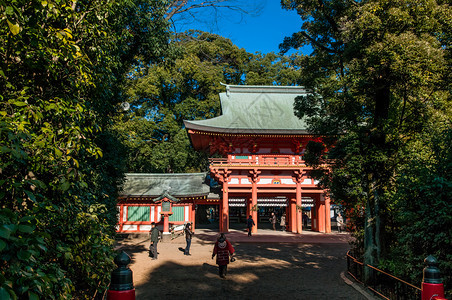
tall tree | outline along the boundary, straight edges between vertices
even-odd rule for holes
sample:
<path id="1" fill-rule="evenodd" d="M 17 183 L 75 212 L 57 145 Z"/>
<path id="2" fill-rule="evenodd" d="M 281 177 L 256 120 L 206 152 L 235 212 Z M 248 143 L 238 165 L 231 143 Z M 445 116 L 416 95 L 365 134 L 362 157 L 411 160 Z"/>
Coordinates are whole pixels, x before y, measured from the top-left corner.
<path id="1" fill-rule="evenodd" d="M 160 59 L 165 52 L 168 38 L 165 11 L 161 1 L 122 0 L 108 1 L 18 1 L 0 1 L 0 88 L 1 92 L 0 139 L 0 299 L 31 298 L 53 299 L 68 298 L 90 298 L 107 287 L 112 263 L 112 238 L 116 221 L 116 205 L 117 187 L 122 179 L 115 138 L 107 129 L 117 113 L 119 104 L 125 98 L 121 87 L 130 67 Z"/>
<path id="2" fill-rule="evenodd" d="M 427 125 L 429 130 L 419 135 L 415 142 L 410 143 L 410 148 L 406 150 L 407 163 L 400 167 L 400 175 L 397 181 L 397 191 L 394 196 L 396 201 L 393 209 L 397 211 L 395 218 L 396 231 L 394 240 L 391 245 L 391 251 L 383 263 L 383 267 L 399 277 L 409 279 L 413 282 L 421 282 L 424 259 L 429 255 L 434 255 L 439 263 L 439 268 L 442 274 L 446 294 L 452 295 L 452 256 L 450 249 L 452 242 L 452 147 L 452 124 L 446 122 L 442 126 L 436 122 Z"/>
<path id="3" fill-rule="evenodd" d="M 132 78 L 128 92 L 130 97 L 131 109 L 122 122 L 118 123 L 116 127 L 124 142 L 129 148 L 128 169 L 134 172 L 175 172 L 206 171 L 207 158 L 204 154 L 198 153 L 192 149 L 186 132 L 183 126 L 183 120 L 205 119 L 219 116 L 220 110 L 219 93 L 225 90 L 219 83 L 238 84 L 296 84 L 298 70 L 290 67 L 291 61 L 281 56 L 271 53 L 266 55 L 249 53 L 233 44 L 230 40 L 214 34 L 196 31 L 178 35 L 174 42 L 181 51 L 174 61 L 153 64 L 143 69 L 137 69 L 131 74 Z"/>
<path id="4" fill-rule="evenodd" d="M 450 99 L 450 88 L 448 78 L 450 71 L 450 56 L 451 8 L 446 1 L 419 0 L 415 1 L 397 0 L 344 1 L 340 0 L 282 0 L 283 8 L 296 10 L 304 21 L 301 31 L 285 39 L 281 47 L 283 51 L 309 44 L 314 48 L 312 55 L 299 58 L 299 64 L 304 70 L 303 84 L 313 89 L 315 95 L 298 99 L 295 108 L 297 115 L 309 118 L 311 130 L 322 135 L 340 136 L 329 156 L 334 158 L 331 175 L 323 177 L 334 197 L 354 207 L 356 212 L 361 212 L 364 206 L 364 262 L 375 266 L 386 254 L 391 216 L 390 201 L 396 189 L 397 166 L 403 163 L 403 149 L 418 133 L 423 131 L 426 121 L 439 114 L 445 114 L 445 105 Z M 320 163 L 322 148 L 312 146 L 311 151 L 317 153 L 313 162 Z"/>

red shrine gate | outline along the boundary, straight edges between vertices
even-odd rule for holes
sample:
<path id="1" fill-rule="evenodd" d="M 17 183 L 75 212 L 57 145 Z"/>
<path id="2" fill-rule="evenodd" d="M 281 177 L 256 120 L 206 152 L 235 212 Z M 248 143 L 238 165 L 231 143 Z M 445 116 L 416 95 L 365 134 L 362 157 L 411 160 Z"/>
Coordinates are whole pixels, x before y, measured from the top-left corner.
<path id="1" fill-rule="evenodd" d="M 243 199 L 242 203 L 246 208 L 246 216 L 251 215 L 256 224 L 259 222 L 257 207 L 262 206 L 273 206 L 286 207 L 285 213 L 289 231 L 302 233 L 302 197 L 309 197 L 315 200 L 312 212 L 312 231 L 331 232 L 330 216 L 330 201 L 323 190 L 319 188 L 309 176 L 309 169 L 304 164 L 300 156 L 278 155 L 249 155 L 247 159 L 229 154 L 227 159 L 211 159 L 210 170 L 222 185 L 222 198 L 220 202 L 220 231 L 227 232 L 229 228 L 229 207 L 233 198 L 232 204 L 238 203 L 235 199 Z M 257 225 L 252 230 L 257 233 Z M 275 165 L 274 161 L 281 161 Z"/>
<path id="2" fill-rule="evenodd" d="M 224 158 L 210 159 L 210 172 L 223 188 L 220 203 L 220 232 L 227 232 L 229 228 L 230 207 L 239 206 L 246 208 L 246 216 L 251 215 L 256 225 L 258 224 L 258 211 L 260 206 L 274 206 L 285 207 L 286 221 L 289 230 L 296 233 L 302 233 L 302 216 L 303 198 L 313 199 L 314 204 L 311 213 L 311 225 L 313 231 L 331 232 L 330 211 L 330 200 L 324 190 L 319 187 L 309 175 L 311 169 L 304 164 L 303 154 L 307 143 L 312 140 L 320 141 L 321 139 L 307 132 L 305 122 L 293 115 L 293 105 L 295 97 L 308 94 L 302 87 L 260 86 L 226 86 L 226 93 L 220 93 L 223 114 L 215 118 L 197 121 L 185 121 L 185 125 L 195 149 L 221 154 Z M 257 225 L 252 231 L 257 231 Z"/>

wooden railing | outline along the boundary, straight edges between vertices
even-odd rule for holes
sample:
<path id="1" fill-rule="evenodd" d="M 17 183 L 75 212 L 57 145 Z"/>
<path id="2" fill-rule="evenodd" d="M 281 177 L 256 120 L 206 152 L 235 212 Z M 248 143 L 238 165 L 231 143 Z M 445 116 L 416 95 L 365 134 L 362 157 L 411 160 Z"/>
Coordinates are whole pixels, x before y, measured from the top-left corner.
<path id="1" fill-rule="evenodd" d="M 369 282 L 365 286 L 377 295 L 383 299 L 410 300 L 417 300 L 421 299 L 421 288 L 415 286 L 405 281 L 383 271 L 377 268 L 359 261 L 351 255 L 351 251 L 347 251 L 347 266 L 348 274 L 354 278 L 358 282 L 363 284 L 364 268 L 371 268 L 371 277 Z"/>
<path id="2" fill-rule="evenodd" d="M 288 166 L 292 165 L 297 166 L 306 166 L 304 161 L 300 155 L 293 156 L 289 155 L 234 155 L 229 158 L 209 158 L 210 165 L 227 165 L 246 166 L 250 165 L 269 166 Z"/>

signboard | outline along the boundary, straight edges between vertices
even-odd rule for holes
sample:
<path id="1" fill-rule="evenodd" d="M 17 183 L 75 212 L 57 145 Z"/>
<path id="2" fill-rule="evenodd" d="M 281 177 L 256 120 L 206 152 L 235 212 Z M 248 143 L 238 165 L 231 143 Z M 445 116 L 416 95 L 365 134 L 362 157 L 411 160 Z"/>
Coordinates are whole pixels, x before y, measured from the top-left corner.
<path id="1" fill-rule="evenodd" d="M 171 203 L 168 201 L 163 201 L 162 204 L 162 212 L 170 212 L 171 210 Z"/>

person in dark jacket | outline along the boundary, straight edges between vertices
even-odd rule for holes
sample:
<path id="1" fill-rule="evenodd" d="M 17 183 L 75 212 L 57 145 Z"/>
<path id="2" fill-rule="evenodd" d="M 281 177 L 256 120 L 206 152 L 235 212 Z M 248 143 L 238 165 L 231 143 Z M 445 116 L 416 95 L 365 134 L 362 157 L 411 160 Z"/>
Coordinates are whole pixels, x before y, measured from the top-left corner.
<path id="1" fill-rule="evenodd" d="M 192 237 L 194 233 L 193 232 L 191 229 L 191 223 L 187 223 L 184 230 L 185 234 L 186 242 L 186 247 L 184 253 L 184 255 L 186 255 L 190 256 L 190 249 Z"/>
<path id="2" fill-rule="evenodd" d="M 252 227 L 256 225 L 255 224 L 254 220 L 253 220 L 251 215 L 249 215 L 249 218 L 247 220 L 248 236 L 251 236 L 252 234 Z"/>
<path id="3" fill-rule="evenodd" d="M 152 259 L 155 260 L 158 258 L 157 245 L 158 245 L 159 237 L 159 231 L 154 222 L 152 223 L 152 227 L 149 233 L 150 235 L 150 242 L 151 240 L 150 246 L 150 250 L 152 255 Z"/>
<path id="4" fill-rule="evenodd" d="M 271 222 L 273 229 L 274 230 L 276 230 L 276 216 L 274 212 L 273 211 L 271 217 L 269 221 Z"/>
<path id="5" fill-rule="evenodd" d="M 228 241 L 223 233 L 221 233 L 219 237 L 214 246 L 213 252 L 212 255 L 212 260 L 217 255 L 216 262 L 219 267 L 219 274 L 221 278 L 225 278 L 225 277 L 227 273 L 227 266 L 229 263 L 229 258 L 231 258 L 231 262 L 235 261 L 235 258 L 233 258 L 233 254 L 235 250 L 230 242 Z"/>

